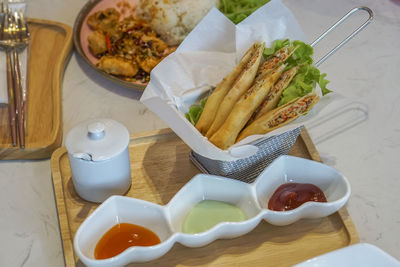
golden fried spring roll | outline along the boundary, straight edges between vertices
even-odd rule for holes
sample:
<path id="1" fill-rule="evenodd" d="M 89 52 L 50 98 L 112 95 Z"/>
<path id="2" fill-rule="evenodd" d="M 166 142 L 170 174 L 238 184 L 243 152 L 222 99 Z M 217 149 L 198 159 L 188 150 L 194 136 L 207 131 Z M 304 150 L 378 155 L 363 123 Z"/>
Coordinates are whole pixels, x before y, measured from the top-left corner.
<path id="1" fill-rule="evenodd" d="M 257 73 L 255 80 L 256 81 L 263 78 L 263 74 L 264 76 L 269 73 L 275 68 L 286 61 L 292 54 L 295 50 L 296 49 L 292 46 L 286 46 L 277 51 L 271 56 L 264 61 L 260 66 Z"/>
<path id="2" fill-rule="evenodd" d="M 209 140 L 218 147 L 225 150 L 235 143 L 237 137 L 252 115 L 253 113 L 262 102 L 270 90 L 281 75 L 286 65 L 284 64 L 274 69 L 269 75 L 268 75 L 254 84 L 239 100 L 234 107 L 226 120 L 214 135 Z"/>
<path id="3" fill-rule="evenodd" d="M 265 134 L 294 120 L 301 115 L 306 113 L 319 101 L 320 97 L 314 92 L 313 92 L 302 97 L 297 98 L 288 103 L 284 105 L 274 109 L 260 117 L 254 121 L 244 129 L 239 135 L 236 141 L 236 143 L 250 135 L 261 134 Z"/>
<path id="4" fill-rule="evenodd" d="M 238 100 L 247 90 L 253 83 L 255 77 L 262 57 L 262 53 L 264 48 L 264 43 L 258 45 L 257 51 L 251 58 L 244 69 L 234 83 L 232 87 L 221 102 L 217 112 L 216 112 L 214 121 L 207 132 L 206 137 L 210 138 L 220 127 L 226 119 L 231 111 L 233 107 Z"/>
<path id="5" fill-rule="evenodd" d="M 210 127 L 214 119 L 219 106 L 225 96 L 240 73 L 242 72 L 246 65 L 257 50 L 259 45 L 255 43 L 248 50 L 241 59 L 239 63 L 235 67 L 217 86 L 209 97 L 206 103 L 203 111 L 198 121 L 195 126 L 204 136 Z"/>
<path id="6" fill-rule="evenodd" d="M 296 66 L 282 73 L 281 77 L 279 79 L 267 95 L 264 101 L 254 113 L 252 117 L 249 121 L 249 123 L 260 117 L 276 107 L 278 103 L 280 100 L 282 93 L 287 87 L 292 80 L 295 75 L 296 75 L 299 68 L 300 67 Z"/>

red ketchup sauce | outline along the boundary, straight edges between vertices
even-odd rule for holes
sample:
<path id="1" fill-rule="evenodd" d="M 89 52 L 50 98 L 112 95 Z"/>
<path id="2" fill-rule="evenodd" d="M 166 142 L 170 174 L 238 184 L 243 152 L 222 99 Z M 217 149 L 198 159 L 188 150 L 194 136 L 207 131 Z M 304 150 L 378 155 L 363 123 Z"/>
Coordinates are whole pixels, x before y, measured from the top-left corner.
<path id="1" fill-rule="evenodd" d="M 309 201 L 320 202 L 328 202 L 322 190 L 318 187 L 312 184 L 298 183 L 287 183 L 278 187 L 270 199 L 268 203 L 268 209 L 276 211 L 285 211 L 294 209 L 298 207 L 304 203 Z"/>

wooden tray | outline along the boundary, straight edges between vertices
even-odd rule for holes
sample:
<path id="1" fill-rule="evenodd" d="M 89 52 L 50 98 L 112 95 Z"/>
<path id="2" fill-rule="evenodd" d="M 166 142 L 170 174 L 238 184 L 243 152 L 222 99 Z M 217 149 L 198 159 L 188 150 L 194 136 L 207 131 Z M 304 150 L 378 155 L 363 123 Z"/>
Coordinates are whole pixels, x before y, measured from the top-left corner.
<path id="1" fill-rule="evenodd" d="M 70 26 L 61 23 L 36 19 L 28 19 L 31 36 L 31 40 L 29 49 L 28 72 L 27 82 L 28 86 L 27 96 L 26 127 L 26 146 L 24 150 L 17 147 L 12 147 L 7 104 L 0 107 L 0 159 L 35 159 L 50 158 L 53 151 L 61 145 L 62 141 L 62 117 L 61 94 L 61 84 L 65 65 L 72 48 L 72 30 Z"/>
<path id="2" fill-rule="evenodd" d="M 189 248 L 177 244 L 165 255 L 157 260 L 141 264 L 135 264 L 135 266 L 259 266 L 288 266 L 310 258 L 360 241 L 355 228 L 345 208 L 338 212 L 323 219 L 302 220 L 288 226 L 280 227 L 271 225 L 263 221 L 251 232 L 246 235 L 230 240 L 217 240 L 207 246 L 199 248 Z M 131 135 L 130 151 L 132 186 L 126 195 L 165 205 L 179 190 L 186 183 L 199 171 L 189 160 L 190 148 L 177 136 L 169 129 Z M 54 152 L 51 159 L 52 176 L 57 206 L 66 267 L 83 265 L 74 253 L 73 244 L 73 238 L 80 224 L 99 205 L 82 200 L 74 190 L 66 147 L 61 147 Z M 297 156 L 320 161 L 320 157 L 307 133 L 304 129 L 290 153 Z"/>

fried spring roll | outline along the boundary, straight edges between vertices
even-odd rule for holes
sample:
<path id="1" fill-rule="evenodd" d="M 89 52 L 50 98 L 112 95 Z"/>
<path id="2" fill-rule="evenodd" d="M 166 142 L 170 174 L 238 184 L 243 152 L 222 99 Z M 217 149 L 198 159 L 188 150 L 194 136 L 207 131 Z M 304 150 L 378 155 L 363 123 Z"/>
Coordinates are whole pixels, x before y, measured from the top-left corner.
<path id="1" fill-rule="evenodd" d="M 262 102 L 270 90 L 281 75 L 286 65 L 284 64 L 276 68 L 262 79 L 255 83 L 239 100 L 234 107 L 226 120 L 214 135 L 209 140 L 218 147 L 225 150 L 235 143 L 237 137 L 252 115 L 253 113 Z"/>
<path id="2" fill-rule="evenodd" d="M 279 101 L 283 91 L 284 91 L 292 80 L 295 75 L 296 75 L 299 68 L 300 67 L 296 66 L 282 73 L 281 77 L 279 79 L 267 95 L 264 101 L 254 113 L 252 117 L 249 122 L 250 123 L 256 119 L 260 117 L 276 107 Z"/>
<path id="3" fill-rule="evenodd" d="M 221 102 L 217 112 L 216 112 L 214 121 L 207 132 L 206 137 L 210 138 L 220 127 L 226 119 L 231 111 L 233 107 L 238 100 L 247 90 L 253 83 L 255 77 L 262 57 L 262 53 L 264 48 L 264 43 L 258 44 L 257 51 L 254 53 L 244 69 L 234 83 L 232 87 Z"/>
<path id="4" fill-rule="evenodd" d="M 205 135 L 213 122 L 217 111 L 220 104 L 227 93 L 236 79 L 243 70 L 250 59 L 258 49 L 258 46 L 255 42 L 248 50 L 241 59 L 239 63 L 235 67 L 217 86 L 209 97 L 206 103 L 203 111 L 198 121 L 195 126 L 203 135 Z"/>
<path id="5" fill-rule="evenodd" d="M 240 133 L 236 141 L 236 143 L 250 135 L 261 134 L 265 134 L 294 120 L 301 115 L 306 113 L 319 101 L 320 97 L 314 92 L 309 94 L 302 97 L 297 98 L 288 103 L 284 105 L 274 109 L 255 120 Z"/>
<path id="6" fill-rule="evenodd" d="M 291 46 L 286 46 L 277 51 L 271 56 L 264 61 L 260 66 L 258 70 L 258 72 L 256 76 L 255 81 L 257 81 L 262 78 L 269 73 L 280 64 L 284 63 L 291 55 L 295 50 L 295 47 Z"/>

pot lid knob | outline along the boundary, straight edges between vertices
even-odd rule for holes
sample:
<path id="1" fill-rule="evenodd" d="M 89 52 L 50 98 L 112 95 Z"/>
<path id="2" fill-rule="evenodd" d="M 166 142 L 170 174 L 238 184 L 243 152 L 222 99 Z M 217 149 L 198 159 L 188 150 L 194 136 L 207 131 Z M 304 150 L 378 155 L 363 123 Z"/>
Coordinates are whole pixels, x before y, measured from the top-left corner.
<path id="1" fill-rule="evenodd" d="M 104 123 L 97 121 L 98 122 L 94 122 L 88 125 L 87 130 L 88 128 L 88 135 L 91 140 L 96 140 L 103 139 L 105 135 L 105 127 Z"/>

